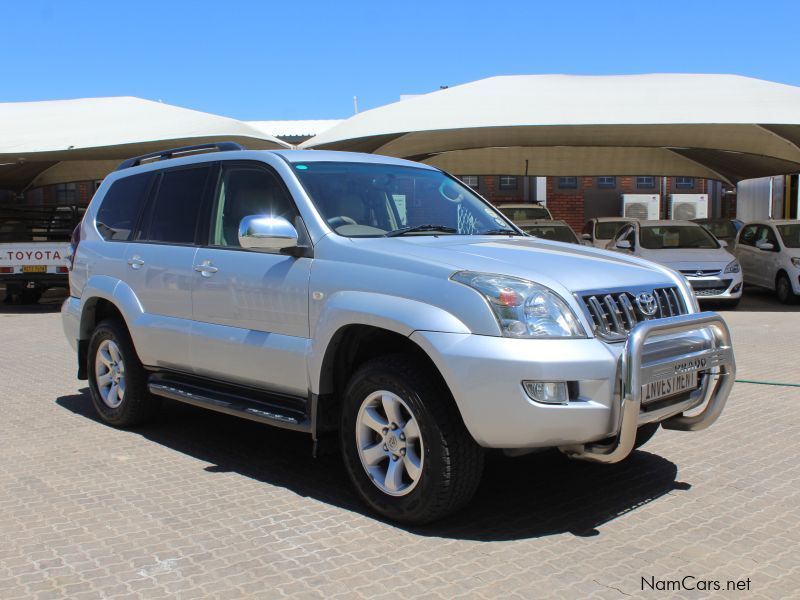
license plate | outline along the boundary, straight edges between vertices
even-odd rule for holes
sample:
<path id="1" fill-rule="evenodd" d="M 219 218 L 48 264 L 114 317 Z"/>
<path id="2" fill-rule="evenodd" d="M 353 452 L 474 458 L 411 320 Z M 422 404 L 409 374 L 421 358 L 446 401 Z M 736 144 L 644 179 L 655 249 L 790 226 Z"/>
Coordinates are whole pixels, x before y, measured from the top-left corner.
<path id="1" fill-rule="evenodd" d="M 47 273 L 47 265 L 29 265 L 27 266 L 22 266 L 22 273 Z"/>
<path id="2" fill-rule="evenodd" d="M 642 385 L 642 403 L 645 404 L 685 392 L 696 388 L 698 384 L 698 370 L 691 371 L 656 380 Z"/>

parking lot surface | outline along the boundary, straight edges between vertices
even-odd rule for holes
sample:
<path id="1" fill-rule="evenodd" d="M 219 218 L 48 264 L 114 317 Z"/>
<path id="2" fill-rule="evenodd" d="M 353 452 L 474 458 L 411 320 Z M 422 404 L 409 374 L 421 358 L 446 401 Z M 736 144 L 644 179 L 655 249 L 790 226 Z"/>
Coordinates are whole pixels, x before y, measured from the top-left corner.
<path id="1" fill-rule="evenodd" d="M 473 503 L 459 514 L 425 528 L 405 529 L 373 518 L 359 503 L 336 456 L 313 460 L 308 437 L 168 402 L 156 424 L 134 431 L 117 431 L 95 420 L 86 384 L 75 379 L 75 358 L 61 331 L 57 298 L 36 307 L 0 307 L 0 402 L 0 599 L 29 598 L 371 597 L 503 597 L 536 598 L 702 597 L 797 598 L 800 590 L 800 463 L 794 455 L 800 435 L 800 386 L 737 383 L 721 420 L 707 431 L 694 433 L 663 431 L 622 464 L 606 466 L 569 461 L 553 451 L 519 458 L 490 457 L 483 482 Z M 722 311 L 733 330 L 740 380 L 799 384 L 800 309 L 780 306 L 769 294 L 749 290 L 738 311 Z M 727 591 L 729 580 L 739 591 Z"/>

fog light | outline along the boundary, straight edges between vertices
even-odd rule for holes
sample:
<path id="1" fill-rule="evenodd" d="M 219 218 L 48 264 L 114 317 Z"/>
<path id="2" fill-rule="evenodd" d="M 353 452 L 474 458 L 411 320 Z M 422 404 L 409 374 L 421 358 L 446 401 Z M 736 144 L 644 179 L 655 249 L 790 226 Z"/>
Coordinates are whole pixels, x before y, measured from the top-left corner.
<path id="1" fill-rule="evenodd" d="M 522 383 L 525 390 L 529 397 L 536 402 L 548 404 L 567 404 L 569 400 L 567 382 L 524 381 Z"/>
<path id="2" fill-rule="evenodd" d="M 743 284 L 739 283 L 732 288 L 731 293 L 736 293 L 741 289 L 742 285 Z"/>

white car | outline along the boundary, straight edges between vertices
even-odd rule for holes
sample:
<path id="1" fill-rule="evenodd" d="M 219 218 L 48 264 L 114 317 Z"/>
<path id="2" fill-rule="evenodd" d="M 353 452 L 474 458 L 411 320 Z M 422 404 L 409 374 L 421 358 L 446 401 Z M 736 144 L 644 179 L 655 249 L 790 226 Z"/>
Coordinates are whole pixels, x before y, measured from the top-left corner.
<path id="1" fill-rule="evenodd" d="M 599 248 L 606 248 L 610 241 L 614 239 L 617 232 L 624 226 L 634 221 L 632 219 L 624 217 L 597 217 L 587 221 L 583 228 L 581 238 L 585 245 L 592 246 Z"/>
<path id="2" fill-rule="evenodd" d="M 743 268 L 745 282 L 751 284 L 775 290 L 780 301 L 788 304 L 795 300 L 800 293 L 800 223 L 796 220 L 772 220 L 747 224 L 742 227 L 737 238 L 735 253 Z"/>
<path id="3" fill-rule="evenodd" d="M 504 215 L 516 224 L 521 222 L 535 220 L 552 220 L 552 215 L 547 207 L 538 203 L 500 203 L 495 207 Z"/>
<path id="4" fill-rule="evenodd" d="M 688 279 L 698 300 L 723 301 L 734 309 L 741 297 L 743 281 L 740 263 L 726 248 L 727 244 L 718 240 L 699 224 L 689 221 L 670 220 L 666 221 L 637 221 L 624 226 L 608 245 L 608 249 L 623 252 L 659 263 L 678 271 Z"/>

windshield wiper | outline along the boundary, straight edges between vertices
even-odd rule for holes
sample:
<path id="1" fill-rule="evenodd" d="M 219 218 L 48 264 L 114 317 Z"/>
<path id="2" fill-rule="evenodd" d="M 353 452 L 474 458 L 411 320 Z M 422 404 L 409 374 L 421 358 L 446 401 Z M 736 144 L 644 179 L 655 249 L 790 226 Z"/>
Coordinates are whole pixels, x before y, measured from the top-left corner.
<path id="1" fill-rule="evenodd" d="M 508 236 L 517 235 L 521 235 L 513 229 L 505 229 L 497 228 L 495 229 L 491 229 L 484 231 L 479 232 L 475 235 L 510 235 Z"/>
<path id="2" fill-rule="evenodd" d="M 386 237 L 394 237 L 403 235 L 408 233 L 423 232 L 430 232 L 457 233 L 457 229 L 443 225 L 425 224 L 416 226 L 406 227 L 391 231 L 385 234 Z"/>

